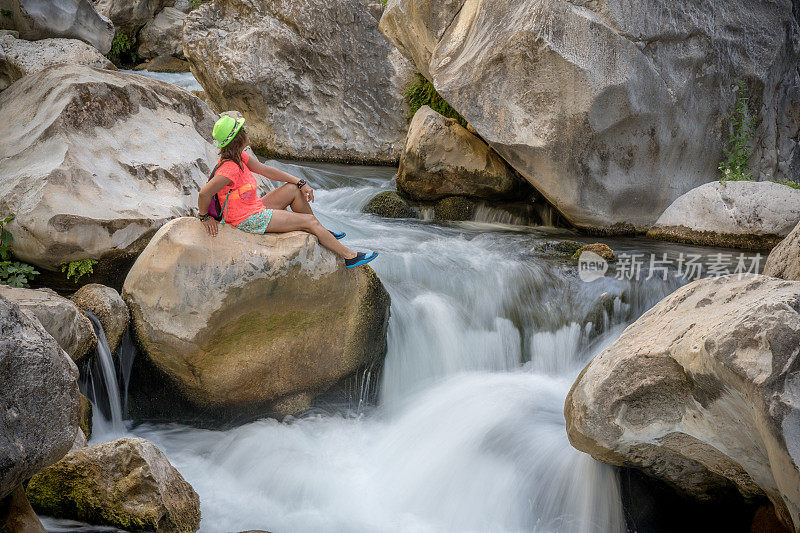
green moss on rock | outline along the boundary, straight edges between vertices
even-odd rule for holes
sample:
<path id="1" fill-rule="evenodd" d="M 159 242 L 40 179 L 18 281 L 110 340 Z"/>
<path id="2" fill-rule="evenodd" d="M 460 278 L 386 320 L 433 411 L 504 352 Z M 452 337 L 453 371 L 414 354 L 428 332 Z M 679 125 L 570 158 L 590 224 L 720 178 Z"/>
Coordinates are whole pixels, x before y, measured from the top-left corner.
<path id="1" fill-rule="evenodd" d="M 386 218 L 415 218 L 415 213 L 408 203 L 404 200 L 394 191 L 385 191 L 375 196 L 366 204 L 362 210 L 365 213 L 372 214 Z"/>
<path id="2" fill-rule="evenodd" d="M 434 208 L 434 216 L 435 220 L 444 221 L 459 221 L 470 220 L 474 217 L 475 206 L 474 202 L 466 198 L 458 196 L 453 196 L 441 200 L 437 202 Z"/>
<path id="3" fill-rule="evenodd" d="M 616 257 L 612 249 L 608 245 L 601 243 L 593 243 L 581 247 L 581 248 L 574 252 L 573 259 L 579 259 L 581 254 L 587 251 L 592 252 L 598 255 L 608 262 L 612 262 L 616 261 Z"/>

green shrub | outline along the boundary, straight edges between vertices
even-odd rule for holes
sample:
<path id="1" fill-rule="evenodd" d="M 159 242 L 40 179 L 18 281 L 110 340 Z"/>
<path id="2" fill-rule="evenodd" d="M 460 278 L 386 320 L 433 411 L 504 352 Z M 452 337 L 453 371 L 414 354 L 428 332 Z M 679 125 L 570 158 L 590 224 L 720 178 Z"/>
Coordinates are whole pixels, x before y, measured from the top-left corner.
<path id="1" fill-rule="evenodd" d="M 438 93 L 431 83 L 421 74 L 417 74 L 415 81 L 404 91 L 404 96 L 410 108 L 409 119 L 424 105 L 427 105 L 442 115 L 457 120 L 462 126 L 467 127 L 467 121 L 447 103 Z"/>
<path id="2" fill-rule="evenodd" d="M 720 181 L 752 181 L 748 160 L 751 156 L 752 150 L 750 145 L 754 132 L 757 117 L 755 112 L 751 112 L 748 106 L 747 85 L 743 81 L 738 84 L 736 104 L 735 110 L 729 117 L 731 132 L 728 145 L 725 149 L 726 160 L 720 163 L 718 168 L 724 174 Z"/>
<path id="3" fill-rule="evenodd" d="M 109 59 L 116 64 L 123 62 L 132 64 L 136 63 L 137 55 L 132 51 L 133 42 L 125 33 L 119 32 L 115 36 L 112 42 L 112 47 L 108 54 Z"/>
<path id="4" fill-rule="evenodd" d="M 8 285 L 12 287 L 21 288 L 29 288 L 29 283 L 39 272 L 31 265 L 17 261 L 12 261 L 11 246 L 13 242 L 13 237 L 11 233 L 4 229 L 4 226 L 14 218 L 13 215 L 0 220 L 0 284 Z"/>
<path id="5" fill-rule="evenodd" d="M 77 284 L 80 278 L 85 275 L 89 275 L 93 273 L 93 267 L 99 262 L 94 259 L 85 259 L 69 262 L 61 262 L 61 268 L 62 272 L 66 272 L 66 276 L 68 280 L 74 278 L 74 282 Z"/>
<path id="6" fill-rule="evenodd" d="M 800 182 L 795 181 L 787 179 L 782 180 L 777 182 L 783 185 L 797 189 L 800 189 Z"/>
<path id="7" fill-rule="evenodd" d="M 5 9 L 0 9 L 0 15 L 4 16 L 5 17 L 11 17 L 13 16 L 13 12 L 11 10 Z"/>
<path id="8" fill-rule="evenodd" d="M 195 9 L 206 3 L 210 2 L 212 0 L 189 0 L 189 2 L 191 9 Z"/>

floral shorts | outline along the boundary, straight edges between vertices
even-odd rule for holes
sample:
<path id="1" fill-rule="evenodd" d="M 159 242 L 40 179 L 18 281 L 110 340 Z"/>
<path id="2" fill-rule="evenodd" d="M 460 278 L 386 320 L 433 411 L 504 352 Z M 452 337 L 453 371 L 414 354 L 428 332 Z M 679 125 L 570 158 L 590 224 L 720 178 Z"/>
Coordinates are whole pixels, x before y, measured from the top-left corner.
<path id="1" fill-rule="evenodd" d="M 266 231 L 271 219 L 273 213 L 273 209 L 266 209 L 251 215 L 246 219 L 235 227 L 244 231 L 256 234 L 264 234 Z"/>

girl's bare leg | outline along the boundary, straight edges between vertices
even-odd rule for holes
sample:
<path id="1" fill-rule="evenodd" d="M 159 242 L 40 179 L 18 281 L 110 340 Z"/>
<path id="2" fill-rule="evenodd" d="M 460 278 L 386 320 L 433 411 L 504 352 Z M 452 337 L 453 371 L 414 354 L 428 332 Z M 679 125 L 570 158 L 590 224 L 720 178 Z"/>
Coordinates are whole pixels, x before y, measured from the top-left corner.
<path id="1" fill-rule="evenodd" d="M 277 209 L 284 210 L 291 206 L 293 212 L 305 214 L 313 214 L 312 209 L 305 196 L 296 185 L 287 183 L 270 192 L 260 199 L 267 209 Z"/>
<path id="2" fill-rule="evenodd" d="M 352 259 L 358 254 L 340 243 L 312 214 L 308 214 L 292 212 L 274 208 L 271 220 L 267 228 L 267 232 L 274 233 L 280 233 L 292 231 L 305 231 L 314 235 L 318 238 L 320 244 L 342 257 L 346 259 Z"/>

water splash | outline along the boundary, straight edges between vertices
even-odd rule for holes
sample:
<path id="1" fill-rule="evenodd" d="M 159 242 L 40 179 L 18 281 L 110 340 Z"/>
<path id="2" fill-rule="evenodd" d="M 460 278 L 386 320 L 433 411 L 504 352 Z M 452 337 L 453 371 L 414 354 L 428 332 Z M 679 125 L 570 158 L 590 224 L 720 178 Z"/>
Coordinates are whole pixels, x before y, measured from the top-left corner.
<path id="1" fill-rule="evenodd" d="M 126 429 L 123 419 L 123 412 L 116 368 L 112 356 L 102 325 L 97 317 L 90 312 L 86 311 L 86 315 L 90 320 L 98 339 L 98 343 L 95 355 L 88 368 L 85 393 L 93 405 L 93 411 L 92 422 L 93 434 L 122 434 Z"/>

